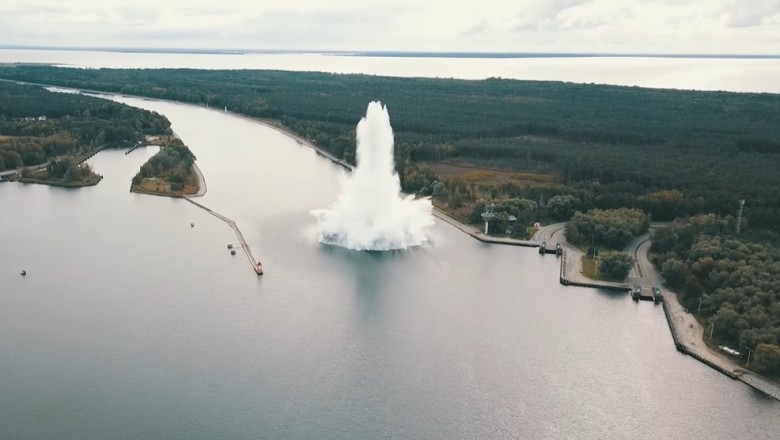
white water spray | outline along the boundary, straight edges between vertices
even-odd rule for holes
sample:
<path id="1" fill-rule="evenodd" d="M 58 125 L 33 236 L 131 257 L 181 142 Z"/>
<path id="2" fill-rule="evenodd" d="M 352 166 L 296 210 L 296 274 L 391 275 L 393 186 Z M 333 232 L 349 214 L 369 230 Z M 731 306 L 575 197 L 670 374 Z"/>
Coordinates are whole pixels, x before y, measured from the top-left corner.
<path id="1" fill-rule="evenodd" d="M 394 168 L 394 140 L 387 110 L 380 102 L 370 102 L 366 115 L 357 125 L 357 165 L 351 174 L 342 180 L 342 191 L 335 203 L 330 208 L 311 211 L 319 223 L 320 242 L 357 250 L 397 250 L 421 245 L 428 240 L 427 229 L 433 225 L 432 206 L 430 199 L 416 199 L 412 196 L 402 197 L 399 178 Z"/>

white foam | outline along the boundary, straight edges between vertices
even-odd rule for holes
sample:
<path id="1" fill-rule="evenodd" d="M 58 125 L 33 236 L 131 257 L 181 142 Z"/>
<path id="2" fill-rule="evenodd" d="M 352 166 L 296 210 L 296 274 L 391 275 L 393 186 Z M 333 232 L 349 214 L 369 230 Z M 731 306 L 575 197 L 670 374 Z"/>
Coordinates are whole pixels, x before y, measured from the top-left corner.
<path id="1" fill-rule="evenodd" d="M 394 147 L 393 134 L 387 110 L 380 102 L 370 102 L 365 116 L 357 125 L 357 165 L 351 174 L 342 179 L 342 191 L 335 203 L 327 209 L 313 210 L 312 214 L 318 219 L 320 242 L 357 250 L 397 250 L 421 245 L 428 241 L 427 229 L 433 225 L 432 204 L 428 198 L 416 199 L 412 196 L 402 197 L 399 178 L 395 171 L 393 151 Z"/>

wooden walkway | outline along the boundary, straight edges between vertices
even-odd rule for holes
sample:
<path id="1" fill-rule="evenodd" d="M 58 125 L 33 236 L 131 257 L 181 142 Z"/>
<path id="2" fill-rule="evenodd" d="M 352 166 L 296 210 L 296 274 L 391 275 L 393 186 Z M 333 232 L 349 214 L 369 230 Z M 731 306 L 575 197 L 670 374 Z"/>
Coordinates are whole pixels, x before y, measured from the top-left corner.
<path id="1" fill-rule="evenodd" d="M 184 199 L 198 207 L 208 212 L 214 216 L 227 223 L 232 228 L 238 239 L 240 244 L 246 255 L 254 271 L 259 275 L 263 274 L 262 266 L 259 260 L 256 260 L 251 251 L 251 250 L 244 237 L 237 225 L 234 221 L 193 200 L 185 196 Z"/>

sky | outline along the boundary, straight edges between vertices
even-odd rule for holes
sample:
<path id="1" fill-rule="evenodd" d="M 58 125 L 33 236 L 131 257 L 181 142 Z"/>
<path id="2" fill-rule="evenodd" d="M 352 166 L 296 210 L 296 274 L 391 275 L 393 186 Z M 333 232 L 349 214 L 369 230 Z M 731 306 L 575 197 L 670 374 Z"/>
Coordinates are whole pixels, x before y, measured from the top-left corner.
<path id="1" fill-rule="evenodd" d="M 169 48 L 379 51 L 628 53 L 743 54 L 780 54 L 780 0 L 487 0 L 469 1 L 445 0 L 139 0 L 118 2 L 109 0 L 3 0 L 0 4 L 0 45 Z"/>

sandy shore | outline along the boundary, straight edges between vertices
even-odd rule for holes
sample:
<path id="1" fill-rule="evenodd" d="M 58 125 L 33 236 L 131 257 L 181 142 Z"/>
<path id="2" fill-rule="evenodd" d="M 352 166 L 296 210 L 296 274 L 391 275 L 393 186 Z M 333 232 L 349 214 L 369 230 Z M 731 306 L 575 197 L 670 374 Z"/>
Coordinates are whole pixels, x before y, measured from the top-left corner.
<path id="1" fill-rule="evenodd" d="M 196 173 L 198 180 L 198 191 L 192 195 L 188 195 L 188 197 L 200 197 L 206 194 L 207 188 L 205 178 L 197 165 L 197 163 L 193 163 L 192 170 Z"/>

